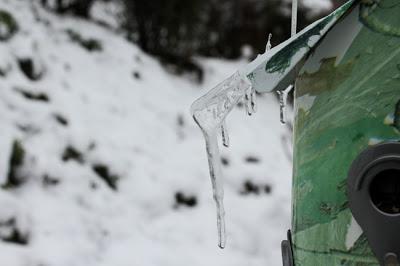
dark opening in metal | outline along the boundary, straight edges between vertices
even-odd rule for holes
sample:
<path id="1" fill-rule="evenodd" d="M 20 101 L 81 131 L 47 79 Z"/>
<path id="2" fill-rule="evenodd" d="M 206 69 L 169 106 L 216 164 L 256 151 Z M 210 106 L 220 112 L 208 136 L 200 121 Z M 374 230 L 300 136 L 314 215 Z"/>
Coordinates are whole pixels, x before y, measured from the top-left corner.
<path id="1" fill-rule="evenodd" d="M 400 214 L 400 169 L 387 169 L 378 173 L 373 179 L 370 185 L 369 190 L 371 199 L 374 205 L 381 211 L 388 214 Z"/>

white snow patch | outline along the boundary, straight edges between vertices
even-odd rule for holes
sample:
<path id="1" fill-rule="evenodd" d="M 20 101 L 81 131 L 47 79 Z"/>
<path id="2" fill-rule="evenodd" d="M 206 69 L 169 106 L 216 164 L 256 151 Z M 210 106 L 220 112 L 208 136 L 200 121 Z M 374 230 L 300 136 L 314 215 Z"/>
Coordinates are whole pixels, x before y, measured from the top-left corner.
<path id="1" fill-rule="evenodd" d="M 225 190 L 229 244 L 223 252 L 216 247 L 214 204 L 211 197 L 206 157 L 203 140 L 189 113 L 189 105 L 208 89 L 247 62 L 198 58 L 205 70 L 205 83 L 198 85 L 184 78 L 168 74 L 158 62 L 114 32 L 83 20 L 56 16 L 39 8 L 41 18 L 50 21 L 50 26 L 35 20 L 28 0 L 14 1 L 0 1 L 0 7 L 12 12 L 19 24 L 20 30 L 10 41 L 0 44 L 0 58 L 10 56 L 11 71 L 4 77 L 0 77 L 0 120 L 1 124 L 0 159 L 1 175 L 5 175 L 12 139 L 19 138 L 26 151 L 29 175 L 26 182 L 17 189 L 0 189 L 0 210 L 9 209 L 23 230 L 29 232 L 28 245 L 21 245 L 0 241 L 0 261 L 7 266 L 42 265 L 73 266 L 119 266 L 248 265 L 281 265 L 280 243 L 290 225 L 291 164 L 282 148 L 281 138 L 290 134 L 279 122 L 279 106 L 274 95 L 258 97 L 258 114 L 250 119 L 245 117 L 243 109 L 233 111 L 229 127 L 232 146 L 228 153 L 225 149 L 220 152 L 230 161 L 224 168 L 226 186 Z M 37 57 L 47 70 L 39 81 L 30 81 L 19 69 L 15 56 L 24 54 Z M 69 38 L 67 28 L 77 32 L 84 38 L 93 38 L 101 43 L 102 51 L 90 52 Z M 107 165 L 110 174 L 118 176 L 117 191 L 112 190 L 92 169 L 95 164 Z M 248 195 L 240 194 L 247 179 L 261 186 L 270 185 L 272 194 Z M 192 208 L 182 205 L 176 206 L 175 196 L 177 192 L 196 197 L 197 205 Z M 72 146 L 82 154 L 83 163 L 73 159 L 64 162 L 62 157 L 67 146 Z M 48 96 L 49 102 L 30 100 L 17 91 L 16 86 L 35 94 L 43 93 Z M 256 164 L 246 163 L 246 156 L 255 156 L 261 160 Z M 29 45 L 36 41 L 39 53 Z M 59 121 L 60 116 L 68 122 L 66 126 Z M 139 78 L 134 77 L 133 72 L 139 72 Z"/>

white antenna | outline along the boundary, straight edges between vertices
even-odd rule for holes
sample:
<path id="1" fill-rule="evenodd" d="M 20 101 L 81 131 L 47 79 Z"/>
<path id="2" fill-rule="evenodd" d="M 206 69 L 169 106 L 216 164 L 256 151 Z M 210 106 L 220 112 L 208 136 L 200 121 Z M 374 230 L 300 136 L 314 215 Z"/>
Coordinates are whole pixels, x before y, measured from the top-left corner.
<path id="1" fill-rule="evenodd" d="M 291 23 L 291 36 L 295 35 L 297 30 L 297 14 L 298 4 L 298 0 L 292 0 L 292 6 Z"/>
<path id="2" fill-rule="evenodd" d="M 280 113 L 280 120 L 282 124 L 286 124 L 286 110 L 288 94 L 293 88 L 294 90 L 294 85 L 289 85 L 285 90 L 281 90 L 277 91 L 278 95 L 279 95 Z M 298 0 L 292 0 L 292 4 L 291 25 L 291 36 L 295 36 L 297 29 L 297 18 Z"/>

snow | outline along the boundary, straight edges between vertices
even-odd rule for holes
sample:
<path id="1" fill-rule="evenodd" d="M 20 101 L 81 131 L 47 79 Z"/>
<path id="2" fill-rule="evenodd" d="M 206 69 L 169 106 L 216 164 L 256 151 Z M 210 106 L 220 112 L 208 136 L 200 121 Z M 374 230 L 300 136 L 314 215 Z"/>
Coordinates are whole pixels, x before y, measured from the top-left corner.
<path id="1" fill-rule="evenodd" d="M 224 167 L 225 199 L 228 245 L 222 252 L 216 245 L 215 215 L 202 136 L 189 113 L 189 105 L 210 88 L 243 66 L 247 62 L 198 58 L 205 70 L 205 79 L 202 85 L 194 83 L 188 78 L 171 75 L 155 60 L 111 30 L 93 23 L 69 17 L 57 17 L 37 7 L 40 20 L 35 19 L 31 0 L 5 0 L 0 2 L 0 8 L 11 12 L 19 24 L 19 32 L 7 42 L 0 42 L 0 57 L 8 60 L 12 70 L 4 77 L 0 77 L 0 117 L 1 125 L 0 182 L 4 183 L 13 140 L 19 138 L 26 152 L 24 172 L 28 173 L 27 181 L 18 188 L 10 189 L 0 188 L 0 223 L 15 217 L 17 228 L 29 238 L 26 245 L 0 241 L 0 260 L 2 265 L 113 266 L 254 265 L 281 265 L 280 244 L 290 226 L 290 198 L 291 164 L 283 148 L 290 137 L 288 130 L 279 124 L 279 105 L 274 95 L 258 96 L 258 110 L 256 115 L 246 119 L 243 109 L 235 109 L 229 119 L 231 148 L 221 150 L 221 155 L 230 162 Z M 16 60 L 21 57 L 31 57 L 38 68 L 45 71 L 38 81 L 29 80 L 20 70 Z M 65 32 L 71 29 L 87 39 L 92 38 L 100 41 L 103 50 L 89 52 L 77 43 Z M 105 164 L 111 174 L 118 176 L 117 190 L 113 190 L 92 169 L 95 164 Z M 241 193 L 247 180 L 259 186 L 271 186 L 271 193 L 247 194 Z M 73 160 L 63 161 L 61 156 L 68 145 L 82 152 L 83 162 Z M 177 207 L 175 197 L 177 192 L 196 197 L 197 205 L 192 208 L 181 204 Z M 17 87 L 33 93 L 46 93 L 49 102 L 30 100 L 23 97 Z M 60 182 L 52 185 L 45 184 L 42 178 L 46 175 Z M 61 125 L 55 118 L 56 114 L 68 120 L 68 125 Z M 249 156 L 260 158 L 258 163 L 245 162 Z M 141 74 L 139 78 L 133 77 L 135 71 Z M 7 233 L 8 228 L 0 228 L 2 233 Z"/>
<path id="2" fill-rule="evenodd" d="M 302 0 L 302 4 L 307 7 L 308 7 L 312 10 L 318 11 L 323 10 L 330 10 L 332 7 L 332 2 L 329 0 Z"/>

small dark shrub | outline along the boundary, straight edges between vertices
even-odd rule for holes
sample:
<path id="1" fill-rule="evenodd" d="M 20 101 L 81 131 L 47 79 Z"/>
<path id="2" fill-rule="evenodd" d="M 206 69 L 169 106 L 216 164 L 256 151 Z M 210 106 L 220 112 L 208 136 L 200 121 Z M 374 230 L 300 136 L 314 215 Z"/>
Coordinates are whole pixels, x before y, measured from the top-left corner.
<path id="1" fill-rule="evenodd" d="M 5 29 L 3 33 L 3 31 L 0 31 L 0 41 L 6 41 L 12 37 L 18 30 L 18 25 L 16 21 L 12 15 L 8 12 L 4 10 L 0 10 L 0 28 L 4 28 Z"/>
<path id="2" fill-rule="evenodd" d="M 78 150 L 72 146 L 68 145 L 65 149 L 62 155 L 62 159 L 65 163 L 66 162 L 70 160 L 73 160 L 79 163 L 84 163 L 84 159 L 82 153 Z"/>
<path id="3" fill-rule="evenodd" d="M 50 10 L 59 14 L 71 14 L 80 17 L 88 19 L 90 14 L 90 10 L 92 5 L 94 2 L 94 0 L 59 0 L 55 1 L 41 0 L 41 2 L 42 6 Z"/>
<path id="4" fill-rule="evenodd" d="M 141 76 L 139 72 L 138 71 L 134 71 L 133 74 L 134 78 L 137 79 L 141 79 Z"/>
<path id="5" fill-rule="evenodd" d="M 92 168 L 93 170 L 111 189 L 116 190 L 117 190 L 117 181 L 119 180 L 119 176 L 111 174 L 109 171 L 109 167 L 103 164 L 94 164 Z"/>
<path id="6" fill-rule="evenodd" d="M 193 207 L 197 205 L 197 198 L 194 196 L 190 196 L 186 195 L 181 192 L 176 192 L 175 195 L 175 206 L 176 208 L 182 205 L 188 207 Z"/>
<path id="7" fill-rule="evenodd" d="M 0 229 L 5 228 L 3 229 L 7 229 L 3 231 L 10 231 L 10 233 L 8 234 L 0 233 L 0 238 L 2 241 L 21 245 L 27 245 L 28 243 L 28 235 L 27 233 L 23 233 L 17 226 L 16 220 L 15 218 L 11 218 L 5 221 L 0 221 Z"/>
<path id="8" fill-rule="evenodd" d="M 21 175 L 20 170 L 23 165 L 25 156 L 25 151 L 20 141 L 16 140 L 14 140 L 11 153 L 9 164 L 9 170 L 5 184 L 2 187 L 6 189 L 10 188 L 14 188 L 20 186 L 25 180 L 25 178 Z"/>
<path id="9" fill-rule="evenodd" d="M 229 166 L 229 159 L 223 156 L 221 156 L 221 162 L 223 166 Z"/>
<path id="10" fill-rule="evenodd" d="M 272 189 L 270 185 L 268 184 L 264 185 L 260 184 L 256 184 L 249 180 L 248 180 L 244 182 L 242 190 L 239 192 L 243 195 L 247 195 L 252 194 L 258 195 L 262 193 L 269 194 L 271 193 Z"/>
<path id="11" fill-rule="evenodd" d="M 185 123 L 184 118 L 182 114 L 178 114 L 177 119 L 177 123 L 179 127 L 183 127 Z"/>
<path id="12" fill-rule="evenodd" d="M 53 115 L 55 119 L 60 125 L 64 126 L 68 126 L 68 121 L 65 117 L 60 114 L 55 114 Z"/>
<path id="13" fill-rule="evenodd" d="M 41 70 L 36 69 L 36 67 L 33 61 L 33 59 L 29 58 L 19 58 L 18 60 L 18 64 L 21 70 L 27 78 L 28 78 L 33 81 L 35 81 L 39 80 L 43 76 L 44 72 Z"/>
<path id="14" fill-rule="evenodd" d="M 69 36 L 71 40 L 72 41 L 78 44 L 85 49 L 90 52 L 100 51 L 102 50 L 102 46 L 100 41 L 96 39 L 92 38 L 87 38 L 89 39 L 84 38 L 77 32 L 71 29 L 67 29 L 66 32 Z"/>
<path id="15" fill-rule="evenodd" d="M 242 188 L 241 194 L 247 195 L 248 194 L 254 194 L 258 195 L 260 193 L 260 189 L 258 185 L 254 184 L 252 181 L 248 180 L 244 182 L 243 189 Z"/>
<path id="16" fill-rule="evenodd" d="M 49 176 L 51 175 L 46 174 L 43 176 L 42 183 L 44 187 L 46 187 L 55 186 L 59 184 L 60 180 L 56 178 Z"/>
<path id="17" fill-rule="evenodd" d="M 250 156 L 252 155 L 245 157 L 245 161 L 248 163 L 253 163 L 255 164 L 260 162 L 260 159 L 258 157 L 254 156 Z"/>
<path id="18" fill-rule="evenodd" d="M 40 92 L 33 92 L 20 88 L 15 89 L 25 98 L 29 100 L 36 101 L 47 102 L 51 101 L 50 100 L 46 93 Z"/>

